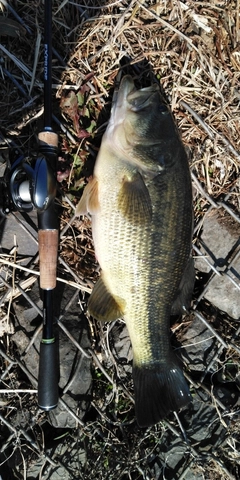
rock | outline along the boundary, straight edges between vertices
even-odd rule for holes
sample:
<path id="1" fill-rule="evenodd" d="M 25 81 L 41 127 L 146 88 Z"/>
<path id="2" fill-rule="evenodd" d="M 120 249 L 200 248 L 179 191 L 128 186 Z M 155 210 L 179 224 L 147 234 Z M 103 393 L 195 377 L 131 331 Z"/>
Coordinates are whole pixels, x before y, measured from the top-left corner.
<path id="1" fill-rule="evenodd" d="M 14 214 L 18 220 L 18 217 L 23 224 L 31 233 L 36 239 L 36 240 L 24 230 L 23 226 L 16 221 L 15 217 L 11 214 L 8 215 L 5 222 L 1 237 L 1 241 L 0 248 L 5 252 L 10 252 L 15 245 L 15 240 L 16 238 L 17 251 L 17 255 L 27 259 L 21 261 L 21 265 L 25 265 L 31 259 L 28 257 L 33 257 L 38 251 L 37 233 L 35 229 L 29 225 L 29 223 L 23 217 L 21 213 L 15 212 Z M 28 213 L 29 220 L 36 224 L 36 211 L 31 211 L 33 212 Z"/>
<path id="2" fill-rule="evenodd" d="M 235 319 L 240 318 L 240 313 L 239 290 L 235 284 L 231 281 L 231 277 L 239 286 L 240 270 L 240 256 L 238 255 L 240 246 L 240 225 L 234 221 L 232 217 L 226 213 L 224 209 L 219 210 L 214 209 L 205 215 L 200 239 L 200 247 L 198 247 L 201 251 L 202 255 L 207 257 L 211 264 L 217 268 L 221 275 L 214 275 L 210 281 L 204 296 L 208 300 L 220 310 L 224 311 L 230 316 Z M 195 268 L 201 272 L 209 273 L 212 270 L 205 260 L 199 256 L 195 260 Z"/>
<path id="3" fill-rule="evenodd" d="M 185 333 L 181 336 L 181 345 L 182 358 L 185 359 L 188 366 L 191 370 L 195 371 L 204 372 L 215 354 L 215 350 L 214 346 L 216 342 L 216 338 L 206 326 L 199 318 L 195 317 L 192 322 L 190 326 Z M 217 365 L 215 361 L 212 366 L 210 371 L 214 371 Z"/>

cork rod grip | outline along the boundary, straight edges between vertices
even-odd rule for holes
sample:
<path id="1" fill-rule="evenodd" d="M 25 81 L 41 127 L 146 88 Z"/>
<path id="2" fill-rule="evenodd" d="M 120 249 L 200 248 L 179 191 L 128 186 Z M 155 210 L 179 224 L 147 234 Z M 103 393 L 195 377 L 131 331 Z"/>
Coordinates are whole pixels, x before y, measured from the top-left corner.
<path id="1" fill-rule="evenodd" d="M 56 271 L 57 267 L 58 245 L 58 229 L 41 230 L 41 228 L 38 232 L 39 251 L 40 267 L 40 285 L 41 289 L 49 290 L 56 288 Z"/>

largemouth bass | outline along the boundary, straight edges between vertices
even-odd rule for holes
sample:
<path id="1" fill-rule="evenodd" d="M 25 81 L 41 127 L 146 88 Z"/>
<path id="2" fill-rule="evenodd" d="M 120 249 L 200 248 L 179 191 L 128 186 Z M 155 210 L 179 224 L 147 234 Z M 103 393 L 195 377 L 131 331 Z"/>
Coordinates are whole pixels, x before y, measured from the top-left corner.
<path id="1" fill-rule="evenodd" d="M 88 308 L 90 314 L 98 320 L 110 321 L 124 316 L 130 336 L 133 352 L 133 375 L 136 415 L 139 426 L 145 427 L 156 423 L 171 411 L 176 411 L 188 404 L 191 398 L 188 386 L 170 344 L 170 315 L 188 302 L 191 295 L 194 273 L 191 257 L 192 219 L 192 187 L 187 157 L 171 113 L 161 96 L 158 84 L 137 90 L 131 77 L 126 75 L 122 80 L 116 100 L 113 104 L 109 124 L 103 137 L 95 166 L 92 180 L 87 184 L 77 209 L 77 214 L 91 213 L 93 238 L 96 255 L 102 271 L 89 299 Z"/>

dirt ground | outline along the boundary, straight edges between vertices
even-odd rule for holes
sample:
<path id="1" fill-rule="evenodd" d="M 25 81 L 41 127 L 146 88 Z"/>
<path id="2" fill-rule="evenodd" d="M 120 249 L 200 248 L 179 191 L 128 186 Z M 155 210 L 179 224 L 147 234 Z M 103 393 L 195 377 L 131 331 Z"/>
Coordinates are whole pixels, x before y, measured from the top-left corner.
<path id="1" fill-rule="evenodd" d="M 53 127 L 59 136 L 57 174 L 59 189 L 60 242 L 54 312 L 58 325 L 60 361 L 60 397 L 58 408 L 48 413 L 41 411 L 37 404 L 37 381 L 42 319 L 42 305 L 38 282 L 38 252 L 36 211 L 24 214 L 15 211 L 0 217 L 0 376 L 0 474 L 2 479 L 120 479 L 217 480 L 240 478 L 239 377 L 240 368 L 239 321 L 240 317 L 239 294 L 240 287 L 239 196 L 240 125 L 239 104 L 240 57 L 239 0 L 205 2 L 196 0 L 68 1 L 53 1 L 52 36 L 53 40 L 52 91 Z M 91 237 L 91 220 L 87 217 L 74 218 L 74 212 L 84 187 L 92 174 L 95 160 L 110 114 L 113 92 L 119 78 L 126 73 L 133 75 L 137 87 L 145 87 L 157 80 L 173 112 L 188 155 L 192 179 L 194 202 L 193 254 L 197 273 L 191 309 L 185 316 L 172 318 L 171 339 L 174 349 L 183 362 L 185 375 L 190 385 L 193 400 L 190 406 L 177 414 L 172 414 L 152 428 L 141 429 L 137 426 L 134 410 L 131 343 L 123 320 L 101 325 L 87 314 L 87 299 L 99 274 Z M 43 57 L 44 1 L 0 0 L 0 68 L 2 80 L 0 86 L 0 177 L 4 177 L 6 170 L 21 155 L 30 162 L 38 153 L 37 135 L 43 127 Z M 6 191 L 2 188 L 0 198 L 1 204 Z"/>

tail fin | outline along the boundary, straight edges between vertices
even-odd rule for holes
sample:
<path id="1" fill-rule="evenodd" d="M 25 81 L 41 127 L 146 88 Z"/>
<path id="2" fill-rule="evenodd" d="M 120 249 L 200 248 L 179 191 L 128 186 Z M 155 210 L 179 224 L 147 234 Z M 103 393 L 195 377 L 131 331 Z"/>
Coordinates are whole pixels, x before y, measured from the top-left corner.
<path id="1" fill-rule="evenodd" d="M 135 408 L 137 421 L 140 427 L 147 427 L 156 424 L 167 415 L 170 411 L 177 411 L 188 404 L 191 400 L 191 395 L 187 384 L 181 369 L 177 364 L 174 358 L 170 363 L 145 366 L 133 366 L 133 376 L 135 395 Z"/>

